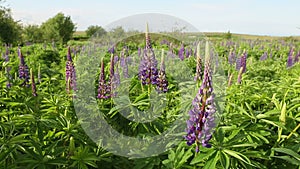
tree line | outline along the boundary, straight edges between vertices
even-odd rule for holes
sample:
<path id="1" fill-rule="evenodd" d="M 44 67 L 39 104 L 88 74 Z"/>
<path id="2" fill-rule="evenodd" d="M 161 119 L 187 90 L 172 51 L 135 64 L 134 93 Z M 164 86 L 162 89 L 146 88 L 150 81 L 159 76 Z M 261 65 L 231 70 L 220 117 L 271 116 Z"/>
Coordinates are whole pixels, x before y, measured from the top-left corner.
<path id="1" fill-rule="evenodd" d="M 19 21 L 14 20 L 11 13 L 10 9 L 1 4 L 4 0 L 0 0 L 0 42 L 7 44 L 19 44 L 28 42 L 33 43 L 38 43 L 47 41 L 50 42 L 54 41 L 63 44 L 67 43 L 68 41 L 72 39 L 73 35 L 76 30 L 76 24 L 72 20 L 70 16 L 66 16 L 65 14 L 61 13 L 56 14 L 54 17 L 50 18 L 44 22 L 40 25 L 30 24 L 32 25 L 24 25 Z M 91 25 L 85 32 L 87 37 L 90 37 L 94 35 L 101 36 L 107 33 L 105 29 L 100 26 L 96 25 Z M 121 32 L 124 31 L 121 27 Z"/>

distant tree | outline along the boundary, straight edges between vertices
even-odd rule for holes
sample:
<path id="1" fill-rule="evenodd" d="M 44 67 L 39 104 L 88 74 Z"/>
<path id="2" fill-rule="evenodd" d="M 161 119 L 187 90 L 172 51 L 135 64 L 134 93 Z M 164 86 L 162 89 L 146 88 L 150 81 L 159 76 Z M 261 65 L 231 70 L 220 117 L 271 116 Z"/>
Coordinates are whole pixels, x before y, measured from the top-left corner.
<path id="1" fill-rule="evenodd" d="M 23 38 L 23 40 L 29 42 L 42 42 L 42 39 L 41 38 L 43 35 L 41 28 L 37 25 L 28 25 L 23 28 L 23 34 L 22 32 Z"/>
<path id="2" fill-rule="evenodd" d="M 18 41 L 19 39 L 20 41 L 21 33 L 21 28 L 20 24 L 16 21 L 14 21 L 11 15 L 10 9 L 3 7 L 5 6 L 0 6 L 0 40 L 5 43 L 13 43 Z M 2 2 L 4 2 L 0 0 L 0 4 Z"/>
<path id="3" fill-rule="evenodd" d="M 89 26 L 85 32 L 86 32 L 86 34 L 88 37 L 97 36 L 97 37 L 105 35 L 107 33 L 105 29 L 100 26 L 96 25 L 91 25 L 93 26 Z"/>
<path id="4" fill-rule="evenodd" d="M 59 41 L 64 44 L 68 42 L 72 37 L 76 29 L 75 25 L 72 21 L 70 17 L 71 16 L 66 16 L 62 13 L 58 13 L 57 15 L 52 18 L 49 19 L 41 25 L 41 28 L 43 32 L 43 36 L 45 40 L 52 40 Z"/>
<path id="5" fill-rule="evenodd" d="M 115 28 L 114 28 L 109 32 L 112 37 L 116 38 L 120 38 L 124 36 L 126 32 L 125 31 L 123 28 L 124 27 L 119 26 Z"/>
<path id="6" fill-rule="evenodd" d="M 232 37 L 232 35 L 229 30 L 224 36 L 225 39 L 231 39 Z"/>

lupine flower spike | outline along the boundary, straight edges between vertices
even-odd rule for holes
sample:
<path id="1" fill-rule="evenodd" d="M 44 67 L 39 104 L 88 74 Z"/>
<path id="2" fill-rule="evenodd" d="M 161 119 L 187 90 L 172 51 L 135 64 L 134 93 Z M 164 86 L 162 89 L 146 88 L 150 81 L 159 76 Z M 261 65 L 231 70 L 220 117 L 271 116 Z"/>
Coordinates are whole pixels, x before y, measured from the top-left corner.
<path id="1" fill-rule="evenodd" d="M 299 51 L 295 57 L 294 59 L 294 63 L 300 62 L 299 61 L 300 53 L 300 49 Z"/>
<path id="2" fill-rule="evenodd" d="M 110 82 L 108 83 L 111 83 L 107 86 L 110 86 L 110 90 L 111 96 L 112 97 L 116 96 L 116 92 L 115 90 L 120 83 L 119 82 L 120 79 L 119 79 L 118 75 L 115 74 L 119 72 L 118 71 L 117 69 L 115 73 L 115 69 L 114 71 L 115 67 L 115 61 L 114 56 L 115 55 L 111 54 L 110 67 Z"/>
<path id="3" fill-rule="evenodd" d="M 66 76 L 67 92 L 69 93 L 71 89 L 76 90 L 76 78 L 75 67 L 72 60 L 70 47 L 68 47 L 67 59 L 66 66 Z"/>
<path id="4" fill-rule="evenodd" d="M 214 96 L 212 84 L 212 73 L 210 65 L 209 47 L 207 41 L 206 46 L 205 64 L 204 75 L 201 87 L 200 87 L 198 92 L 192 103 L 193 107 L 189 112 L 190 117 L 187 123 L 187 134 L 185 137 L 188 145 L 196 144 L 196 152 L 199 152 L 199 146 L 201 143 L 203 147 L 210 147 L 212 146 L 208 143 L 212 136 L 212 133 L 215 126 L 215 119 L 216 107 L 214 101 Z"/>
<path id="5" fill-rule="evenodd" d="M 263 61 L 267 59 L 268 57 L 268 56 L 267 52 L 264 52 L 264 53 L 260 58 L 261 61 Z"/>
<path id="6" fill-rule="evenodd" d="M 30 72 L 30 76 L 32 91 L 32 93 L 34 97 L 38 96 L 36 90 L 36 86 L 34 78 L 34 75 L 31 67 Z"/>
<path id="7" fill-rule="evenodd" d="M 120 64 L 120 65 L 122 68 L 123 77 L 125 78 L 129 78 L 128 69 L 127 58 L 126 60 L 127 55 L 126 52 L 127 54 L 125 47 L 121 53 Z"/>
<path id="8" fill-rule="evenodd" d="M 155 57 L 154 51 L 153 51 L 150 39 L 148 32 L 148 25 L 146 25 L 146 34 L 145 32 L 146 38 L 146 46 L 143 54 L 143 58 L 141 60 L 139 68 L 139 78 L 142 82 L 143 86 L 144 85 L 154 84 L 153 85 L 157 84 L 158 71 L 157 68 L 157 61 Z"/>
<path id="9" fill-rule="evenodd" d="M 157 90 L 160 94 L 161 92 L 166 93 L 168 90 L 168 82 L 166 76 L 165 70 L 164 55 L 164 51 L 162 48 L 162 58 L 160 68 L 158 75 L 157 82 Z"/>
<path id="10" fill-rule="evenodd" d="M 289 68 L 293 66 L 293 57 L 294 49 L 292 48 L 289 53 L 287 61 L 287 68 Z"/>
<path id="11" fill-rule="evenodd" d="M 242 72 L 245 73 L 246 72 L 247 60 L 247 54 L 246 50 L 244 50 L 241 58 L 241 67 L 243 67 L 243 68 Z"/>
<path id="12" fill-rule="evenodd" d="M 98 93 L 97 98 L 100 99 L 105 99 L 109 98 L 109 94 L 108 89 L 110 86 L 107 86 L 105 78 L 105 73 L 104 68 L 105 68 L 103 59 L 101 62 L 101 66 L 99 78 Z"/>
<path id="13" fill-rule="evenodd" d="M 25 62 L 24 58 L 21 52 L 21 51 L 20 47 L 18 50 L 18 54 L 20 61 L 19 69 L 18 74 L 19 72 L 19 78 L 24 80 L 22 84 L 20 85 L 28 87 L 28 83 L 30 78 L 29 75 L 29 71 L 28 67 Z"/>
<path id="14" fill-rule="evenodd" d="M 11 83 L 12 77 L 10 73 L 11 67 L 6 67 L 5 70 L 7 78 L 6 88 L 7 86 L 7 88 L 11 88 L 12 84 Z M 6 64 L 7 63 L 9 62 L 9 51 L 8 46 L 6 46 L 6 50 L 4 54 L 4 58 Z"/>
<path id="15" fill-rule="evenodd" d="M 241 67 L 241 58 L 237 58 L 236 61 L 236 70 L 239 71 Z"/>
<path id="16" fill-rule="evenodd" d="M 181 47 L 178 52 L 178 55 L 181 60 L 184 60 L 184 54 L 185 48 L 184 50 L 184 46 L 182 43 Z"/>
<path id="17" fill-rule="evenodd" d="M 239 84 L 241 84 L 241 82 L 243 71 L 243 67 L 241 67 L 239 71 L 237 82 Z"/>
<path id="18" fill-rule="evenodd" d="M 231 66 L 234 62 L 235 58 L 235 51 L 234 53 L 233 48 L 231 48 L 228 56 L 228 62 Z"/>
<path id="19" fill-rule="evenodd" d="M 197 46 L 197 51 L 196 58 L 197 56 L 196 61 L 197 62 L 196 69 L 196 74 L 194 80 L 196 81 L 200 81 L 198 82 L 202 81 L 203 72 L 202 63 L 200 52 L 200 41 Z"/>

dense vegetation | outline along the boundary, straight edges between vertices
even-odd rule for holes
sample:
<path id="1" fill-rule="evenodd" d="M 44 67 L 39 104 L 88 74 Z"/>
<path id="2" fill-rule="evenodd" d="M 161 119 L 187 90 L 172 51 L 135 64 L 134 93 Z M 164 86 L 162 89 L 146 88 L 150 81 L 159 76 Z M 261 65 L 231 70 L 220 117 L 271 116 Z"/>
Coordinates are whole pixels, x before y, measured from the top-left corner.
<path id="1" fill-rule="evenodd" d="M 131 167 L 140 168 L 288 168 L 299 168 L 299 126 L 300 106 L 299 102 L 300 88 L 300 68 L 298 59 L 299 55 L 299 42 L 239 41 L 219 41 L 214 43 L 214 47 L 219 56 L 221 65 L 225 74 L 231 82 L 226 88 L 226 98 L 224 111 L 219 113 L 220 121 L 210 141 L 213 147 L 209 148 L 200 147 L 200 153 L 195 153 L 195 146 L 187 146 L 184 138 L 177 146 L 158 156 L 139 159 L 129 159 L 125 157 L 115 155 L 98 146 L 87 136 L 80 125 L 74 110 L 73 102 L 74 98 L 66 91 L 65 66 L 67 59 L 67 48 L 48 44 L 35 44 L 22 47 L 21 51 L 25 59 L 25 64 L 32 70 L 31 75 L 35 77 L 36 92 L 38 96 L 34 95 L 31 87 L 22 86 L 24 79 L 20 79 L 18 69 L 20 65 L 17 47 L 1 48 L 4 57 L 7 49 L 9 60 L 1 59 L 1 103 L 0 107 L 1 113 L 1 154 L 0 159 L 1 168 L 18 168 L 22 166 L 28 168 L 94 168 L 127 168 Z M 178 115 L 175 110 L 183 103 L 177 93 L 176 84 L 169 78 L 168 97 L 168 107 L 164 116 L 150 124 L 132 123 L 111 109 L 110 98 L 98 103 L 110 124 L 119 131 L 128 135 L 136 136 L 151 133 L 156 135 L 167 128 Z M 135 106 L 142 106 L 147 104 L 147 93 L 136 93 L 142 89 L 132 87 L 131 97 L 136 99 Z M 236 61 L 243 55 L 245 50 L 247 54 L 247 65 L 239 83 L 237 82 L 239 74 Z M 74 44 L 71 47 L 71 55 L 76 66 L 85 47 Z M 193 51 L 189 56 L 184 58 L 179 64 L 189 64 L 193 73 L 196 69 L 196 56 Z M 104 57 L 106 80 L 109 75 L 110 54 L 108 52 Z M 129 47 L 127 57 L 145 44 L 136 44 L 132 43 Z M 153 48 L 169 50 L 169 46 L 162 44 L 158 41 L 154 41 Z M 172 47 L 172 52 L 179 58 L 178 54 L 183 46 L 178 45 Z M 194 42 L 183 47 L 196 51 L 197 46 Z M 116 54 L 122 51 L 122 45 L 115 47 Z M 138 86 L 139 81 L 133 80 L 132 86 Z M 119 67 L 121 77 L 124 69 Z M 292 66 L 287 62 L 292 58 Z M 32 79 L 26 82 L 32 85 Z M 95 83 L 96 90 L 99 84 Z M 109 45 L 104 47 L 109 50 Z M 97 74 L 94 79 L 99 79 Z M 190 97 L 195 97 L 192 93 Z"/>
<path id="2" fill-rule="evenodd" d="M 300 138 L 299 134 L 300 122 L 300 42 L 290 38 L 283 40 L 242 40 L 229 32 L 223 36 L 210 35 L 212 44 L 208 47 L 200 35 L 195 35 L 190 39 L 188 34 L 180 34 L 181 39 L 175 39 L 168 35 L 152 34 L 144 39 L 145 35 L 137 32 L 126 33 L 121 26 L 108 32 L 99 26 L 90 26 L 86 32 L 88 37 L 93 36 L 102 40 L 93 39 L 88 42 L 71 40 L 76 28 L 70 17 L 60 13 L 46 21 L 41 26 L 35 25 L 23 26 L 13 20 L 8 9 L 0 7 L 0 38 L 1 42 L 0 81 L 0 168 L 8 169 L 19 168 L 133 168 L 137 169 L 166 168 L 253 168 L 300 169 Z M 152 145 L 120 141 L 115 137 L 110 139 L 111 133 L 99 123 L 99 116 L 103 118 L 112 128 L 126 136 L 150 139 L 154 136 L 159 136 L 172 127 L 172 132 L 168 133 L 165 140 L 155 144 L 171 145 L 168 151 L 147 156 L 143 151 Z M 206 136 L 213 135 L 200 141 L 194 138 L 194 131 L 197 135 L 205 129 L 203 122 L 185 124 L 188 119 L 193 122 L 192 115 L 198 110 L 196 104 L 201 101 L 193 98 L 202 98 L 201 109 L 208 105 L 216 109 L 214 116 L 215 124 L 208 129 Z M 145 122 L 134 119 L 147 109 L 156 110 L 145 115 L 156 117 L 153 121 L 143 114 Z M 130 35 L 115 45 L 108 37 L 118 39 L 126 35 Z M 206 100 L 215 93 L 216 108 Z M 112 144 L 97 142 L 104 136 Z M 130 109 L 126 116 L 120 112 L 134 107 L 137 111 Z M 121 146 L 118 152 L 109 151 L 115 146 Z M 93 97 L 86 96 L 87 89 L 92 91 Z M 170 140 L 172 134 L 179 136 L 177 140 Z M 183 123 L 174 124 L 177 119 L 183 119 Z M 148 52 L 154 57 L 149 58 L 144 55 Z M 197 123 L 202 127 L 196 128 Z M 95 108 L 89 104 L 94 103 Z"/>

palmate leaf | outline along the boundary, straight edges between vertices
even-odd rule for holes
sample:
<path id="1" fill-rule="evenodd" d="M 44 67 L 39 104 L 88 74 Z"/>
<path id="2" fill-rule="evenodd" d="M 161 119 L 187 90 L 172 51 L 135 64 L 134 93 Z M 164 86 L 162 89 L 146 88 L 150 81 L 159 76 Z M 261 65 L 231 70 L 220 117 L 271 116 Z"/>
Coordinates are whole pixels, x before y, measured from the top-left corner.
<path id="1" fill-rule="evenodd" d="M 276 151 L 277 152 L 283 153 L 289 155 L 293 157 L 297 160 L 298 160 L 300 164 L 300 155 L 292 150 L 287 148 L 273 148 L 272 150 Z"/>
<path id="2" fill-rule="evenodd" d="M 220 162 L 222 166 L 224 169 L 228 169 L 230 165 L 230 159 L 228 155 L 223 152 L 221 152 L 220 155 Z"/>
<path id="3" fill-rule="evenodd" d="M 177 150 L 175 151 L 171 149 L 169 152 L 168 159 L 167 159 L 161 162 L 168 168 L 179 169 L 186 163 L 189 158 L 193 155 L 191 151 L 192 150 L 192 146 L 191 148 L 190 146 L 188 150 L 186 150 L 186 144 L 185 142 L 181 142 L 179 146 L 175 149 Z"/>
<path id="4" fill-rule="evenodd" d="M 216 168 L 216 165 L 220 157 L 219 155 L 220 153 L 219 151 L 215 151 L 208 159 L 205 164 L 203 168 L 204 169 L 209 169 Z"/>
<path id="5" fill-rule="evenodd" d="M 84 148 L 81 146 L 75 151 L 73 156 L 71 156 L 71 159 L 74 160 L 73 164 L 70 166 L 74 167 L 77 166 L 81 168 L 88 168 L 88 166 L 91 166 L 95 168 L 99 168 L 98 167 L 95 162 L 100 160 L 101 159 L 97 157 L 95 153 L 91 152 L 89 152 L 89 148 L 88 147 L 84 147 Z"/>
<path id="6" fill-rule="evenodd" d="M 133 169 L 152 169 L 155 167 L 153 166 L 158 166 L 160 163 L 160 158 L 158 157 L 152 157 L 148 158 L 137 159 L 134 161 L 134 165 Z"/>
<path id="7" fill-rule="evenodd" d="M 7 159 L 10 155 L 16 148 L 16 146 L 13 146 L 9 147 L 9 148 L 5 150 L 1 150 L 3 149 L 1 147 L 0 158 L 0 164 Z"/>
<path id="8" fill-rule="evenodd" d="M 296 159 L 292 158 L 289 156 L 272 156 L 276 158 L 282 159 L 294 165 L 300 166 L 300 161 Z"/>
<path id="9" fill-rule="evenodd" d="M 235 158 L 244 162 L 248 164 L 251 164 L 251 162 L 249 158 L 241 153 L 236 151 L 226 149 L 224 150 L 223 151 L 223 152 Z"/>
<path id="10" fill-rule="evenodd" d="M 190 164 L 192 165 L 197 164 L 204 161 L 217 152 L 215 151 L 217 150 L 211 149 L 208 150 L 210 151 L 204 151 L 206 152 L 199 151 L 201 152 L 197 154 L 192 160 Z"/>

